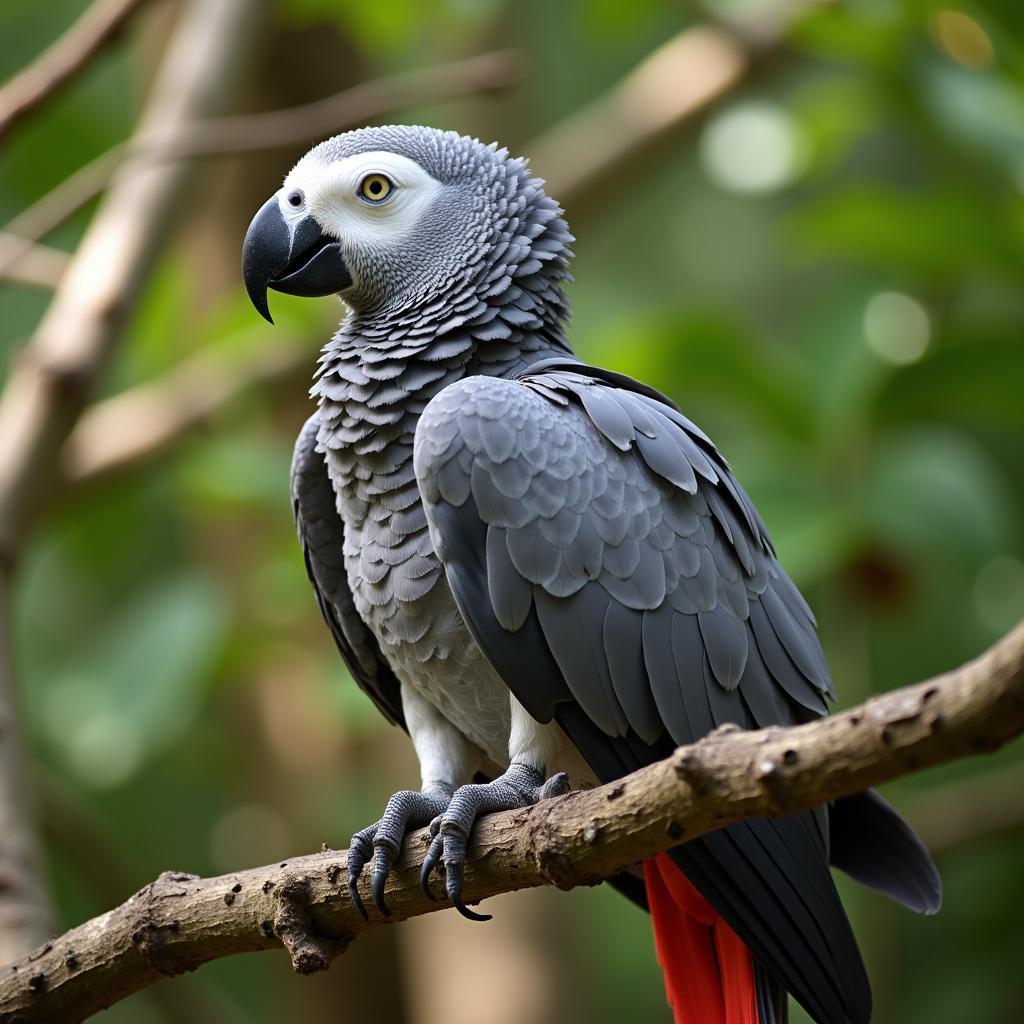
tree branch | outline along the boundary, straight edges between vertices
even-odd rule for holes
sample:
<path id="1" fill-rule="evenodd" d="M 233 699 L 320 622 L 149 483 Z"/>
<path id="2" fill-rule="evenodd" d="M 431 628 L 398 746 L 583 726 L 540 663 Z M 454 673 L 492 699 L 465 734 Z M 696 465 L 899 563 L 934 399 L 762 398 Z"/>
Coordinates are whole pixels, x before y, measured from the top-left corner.
<path id="1" fill-rule="evenodd" d="M 29 65 L 10 79 L 0 90 L 0 143 L 4 140 L 14 125 L 41 103 L 52 96 L 90 63 L 97 54 L 117 37 L 127 21 L 146 0 L 96 0 L 69 29 Z"/>
<path id="2" fill-rule="evenodd" d="M 63 442 L 76 421 L 136 299 L 165 236 L 165 228 L 184 178 L 183 163 L 129 173 L 114 197 L 100 208 L 67 270 L 36 333 L 12 366 L 0 399 L 0 614 L 7 615 L 10 595 L 10 573 L 22 541 L 59 476 L 59 457 Z M 170 140 L 181 127 L 208 113 L 232 81 L 260 19 L 261 6 L 244 0 L 191 0 L 181 15 L 140 123 L 141 134 Z M 32 823 L 26 798 L 26 773 L 17 735 L 9 637 L 0 637 L 0 806 L 0 962 L 12 960 L 37 943 L 46 913 Z"/>
<path id="3" fill-rule="evenodd" d="M 472 902 L 506 891 L 552 884 L 562 888 L 593 884 L 677 844 L 746 817 L 788 815 L 921 769 L 999 747 L 1024 731 L 1024 622 L 978 659 L 942 676 L 871 699 L 855 709 L 801 726 L 747 732 L 728 726 L 617 782 L 546 801 L 530 808 L 487 816 L 475 831 L 466 868 L 466 895 Z M 0 1017 L 28 1024 L 47 1021 L 76 1022 L 162 977 L 182 973 L 220 956 L 284 946 L 300 974 L 321 970 L 359 934 L 386 921 L 377 915 L 364 923 L 346 894 L 345 853 L 325 849 L 322 853 L 212 879 L 169 871 L 116 909 L 77 928 L 0 972 Z M 395 922 L 443 908 L 420 892 L 418 877 L 428 833 L 423 829 L 410 837 L 386 891 Z"/>
<path id="4" fill-rule="evenodd" d="M 272 346 L 250 347 L 240 357 L 230 358 L 206 351 L 188 359 L 159 378 L 94 405 L 87 410 L 64 446 L 61 463 L 66 486 L 76 491 L 123 476 L 155 460 L 186 437 L 202 429 L 217 412 L 246 393 L 292 378 L 298 383 L 311 377 L 315 354 L 296 339 L 287 339 Z"/>
<path id="5" fill-rule="evenodd" d="M 596 195 L 627 164 L 640 165 L 660 144 L 735 87 L 752 68 L 758 55 L 770 52 L 774 40 L 766 35 L 756 51 L 731 32 L 708 26 L 684 30 L 654 51 L 607 93 L 547 131 L 527 147 L 532 169 L 547 180 L 547 190 L 576 218 L 589 206 Z"/>
<path id="6" fill-rule="evenodd" d="M 6 265 L 7 270 L 0 274 L 0 278 L 5 277 L 12 282 L 50 290 L 57 287 L 70 261 L 70 256 L 64 251 L 39 243 L 27 243 L 22 239 L 0 231 L 0 265 Z M 19 253 L 15 261 L 6 259 L 4 253 L 15 250 Z"/>
<path id="7" fill-rule="evenodd" d="M 313 102 L 282 110 L 212 119 L 195 123 L 173 148 L 159 155 L 160 159 L 263 151 L 317 141 L 353 127 L 360 127 L 386 114 L 413 105 L 502 90 L 515 83 L 521 76 L 521 64 L 512 50 L 499 50 L 444 64 L 392 74 L 358 84 L 342 92 Z"/>

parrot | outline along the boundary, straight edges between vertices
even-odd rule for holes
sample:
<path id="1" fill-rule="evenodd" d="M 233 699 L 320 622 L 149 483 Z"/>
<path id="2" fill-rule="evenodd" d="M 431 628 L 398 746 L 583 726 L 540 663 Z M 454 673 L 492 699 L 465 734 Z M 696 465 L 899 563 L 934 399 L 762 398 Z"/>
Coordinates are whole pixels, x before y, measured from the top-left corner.
<path id="1" fill-rule="evenodd" d="M 465 918 L 487 920 L 462 899 L 467 842 L 479 817 L 621 778 L 726 724 L 748 729 L 798 724 L 826 715 L 834 693 L 811 609 L 778 561 L 764 522 L 712 441 L 670 398 L 636 379 L 580 361 L 567 338 L 572 237 L 562 210 L 522 157 L 454 131 L 391 124 L 348 131 L 313 147 L 252 219 L 242 245 L 242 279 L 255 310 L 272 323 L 267 290 L 298 296 L 340 296 L 344 316 L 322 350 L 311 393 L 316 408 L 299 432 L 292 463 L 291 498 L 303 558 L 321 613 L 353 678 L 387 719 L 407 732 L 419 761 L 421 786 L 391 795 L 380 819 L 352 835 L 347 864 L 348 891 L 365 919 L 361 879 L 378 912 L 388 915 L 385 886 L 407 832 L 430 826 L 421 886 L 433 900 L 432 875 L 442 869 L 447 899 Z M 829 868 L 836 867 L 920 914 L 938 911 L 942 887 L 933 861 L 917 835 L 882 797 L 872 790 L 785 818 L 753 818 L 692 838 L 609 881 L 650 915 L 668 1000 L 677 1024 L 783 1024 L 790 994 L 818 1024 L 863 1024 L 871 1018 L 870 982 Z"/>

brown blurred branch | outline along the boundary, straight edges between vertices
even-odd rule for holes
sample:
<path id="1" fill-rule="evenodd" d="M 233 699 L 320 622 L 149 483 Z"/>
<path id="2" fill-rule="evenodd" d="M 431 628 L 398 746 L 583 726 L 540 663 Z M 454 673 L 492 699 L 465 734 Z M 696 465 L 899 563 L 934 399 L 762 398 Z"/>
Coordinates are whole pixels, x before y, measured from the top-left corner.
<path id="1" fill-rule="evenodd" d="M 146 0 L 94 0 L 78 20 L 59 38 L 30 64 L 11 78 L 0 90 L 0 143 L 8 135 L 14 125 L 40 104 L 55 94 L 90 63 L 110 43 L 116 39 L 125 23 Z"/>
<path id="2" fill-rule="evenodd" d="M 123 159 L 126 146 L 121 144 L 105 152 L 79 169 L 29 207 L 8 222 L 2 231 L 3 242 L 0 246 L 0 278 L 16 278 L 18 263 L 35 243 L 51 232 L 93 198 L 102 193 Z"/>
<path id="3" fill-rule="evenodd" d="M 116 342 L 159 249 L 186 173 L 182 163 L 134 172 L 129 161 L 115 196 L 100 207 L 32 340 L 14 363 L 0 399 L 0 561 L 5 569 L 0 604 L 9 602 L 9 573 L 25 536 L 59 476 L 60 449 L 85 405 L 94 382 Z M 208 113 L 233 80 L 261 18 L 262 5 L 245 0 L 191 0 L 181 13 L 138 129 L 147 138 L 173 139 L 181 127 Z M 0 962 L 11 960 L 38 943 L 47 926 L 33 826 L 27 805 L 24 763 L 19 750 L 11 671 L 10 643 L 0 643 L 0 660 L 5 684 L 0 691 L 0 787 Z"/>
<path id="4" fill-rule="evenodd" d="M 293 378 L 297 385 L 310 377 L 314 358 L 308 347 L 292 338 L 268 348 L 246 351 L 243 357 L 228 358 L 208 351 L 192 357 L 158 379 L 91 406 L 83 416 L 64 447 L 61 462 L 66 484 L 76 490 L 123 476 L 160 457 L 182 439 L 203 428 L 214 414 L 246 393 Z"/>
<path id="5" fill-rule="evenodd" d="M 19 247 L 21 256 L 10 264 L 6 275 L 9 281 L 50 290 L 55 289 L 59 283 L 70 261 L 70 256 L 61 250 L 38 243 L 25 243 L 22 239 L 0 232 L 0 262 L 5 262 L 3 254 L 10 247 Z"/>
<path id="6" fill-rule="evenodd" d="M 371 80 L 315 102 L 267 113 L 198 120 L 184 127 L 170 139 L 137 135 L 130 143 L 117 145 L 87 164 L 8 223 L 3 230 L 11 240 L 0 248 L 0 277 L 9 276 L 14 265 L 31 242 L 39 240 L 104 190 L 126 160 L 131 162 L 136 172 L 158 164 L 194 157 L 231 154 L 272 149 L 315 140 L 370 122 L 411 105 L 496 90 L 514 83 L 521 71 L 512 51 L 497 51 L 462 60 Z"/>
<path id="7" fill-rule="evenodd" d="M 398 73 L 361 83 L 337 94 L 313 102 L 282 110 L 216 119 L 195 123 L 170 151 L 159 154 L 160 159 L 260 151 L 317 141 L 353 127 L 359 127 L 404 107 L 504 89 L 513 84 L 521 77 L 521 64 L 512 50 L 500 50 L 436 66 Z"/>
<path id="8" fill-rule="evenodd" d="M 472 902 L 506 891 L 552 884 L 565 888 L 596 882 L 669 848 L 736 820 L 763 815 L 785 816 L 928 767 L 999 747 L 1024 731 L 1024 622 L 976 660 L 944 675 L 874 698 L 850 711 L 801 726 L 746 732 L 734 727 L 721 729 L 661 761 L 614 783 L 484 819 L 475 831 L 466 868 L 466 895 Z M 332 851 L 213 879 L 168 872 L 117 909 L 70 932 L 0 972 L 0 1020 L 76 1022 L 165 976 L 181 973 L 220 956 L 284 946 L 300 974 L 322 970 L 359 934 L 389 921 L 398 921 L 440 909 L 421 892 L 418 878 L 428 833 L 423 829 L 409 838 L 386 893 L 393 916 L 362 921 L 345 890 L 345 854 Z"/>
<path id="9" fill-rule="evenodd" d="M 34 825 L 34 809 L 31 805 L 31 786 L 27 777 L 24 747 L 16 712 L 17 704 L 14 673 L 10 651 L 10 566 L 1 566 L 0 571 L 0 965 L 12 961 L 37 945 L 52 931 L 52 922 Z"/>
<path id="10" fill-rule="evenodd" d="M 591 204 L 595 196 L 628 164 L 632 176 L 644 169 L 644 163 L 666 140 L 738 85 L 762 56 L 771 52 L 773 38 L 764 32 L 757 51 L 726 30 L 704 26 L 685 30 L 654 51 L 607 93 L 558 124 L 526 147 L 533 170 L 547 181 L 547 190 L 576 218 Z"/>

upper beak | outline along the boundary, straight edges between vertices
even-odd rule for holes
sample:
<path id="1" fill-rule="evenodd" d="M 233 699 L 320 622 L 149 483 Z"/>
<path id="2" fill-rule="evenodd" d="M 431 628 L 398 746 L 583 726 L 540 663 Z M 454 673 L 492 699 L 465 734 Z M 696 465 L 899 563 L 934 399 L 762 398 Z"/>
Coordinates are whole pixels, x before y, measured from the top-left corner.
<path id="1" fill-rule="evenodd" d="M 324 234 L 315 220 L 309 216 L 290 226 L 284 219 L 276 196 L 270 198 L 261 208 L 251 222 L 243 242 L 242 265 L 243 277 L 248 294 L 254 306 L 261 315 L 273 324 L 267 301 L 267 287 L 284 293 L 305 296 L 323 296 L 341 291 L 354 283 L 340 252 L 340 243 Z"/>

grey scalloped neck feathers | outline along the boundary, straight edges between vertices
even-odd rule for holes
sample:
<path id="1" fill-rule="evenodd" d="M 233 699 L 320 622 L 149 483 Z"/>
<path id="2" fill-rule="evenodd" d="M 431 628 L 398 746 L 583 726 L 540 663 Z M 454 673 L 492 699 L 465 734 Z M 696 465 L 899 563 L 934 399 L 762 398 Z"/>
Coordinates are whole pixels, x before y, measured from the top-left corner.
<path id="1" fill-rule="evenodd" d="M 378 453 L 409 430 L 402 422 L 414 395 L 419 412 L 432 395 L 464 375 L 475 373 L 507 375 L 551 354 L 572 354 L 562 329 L 570 314 L 562 285 L 568 280 L 571 237 L 558 204 L 544 194 L 540 180 L 531 178 L 524 160 L 510 158 L 507 151 L 454 133 L 413 126 L 390 126 L 357 130 L 324 142 L 313 151 L 328 160 L 380 149 L 413 159 L 445 186 L 433 208 L 403 246 L 403 259 L 421 260 L 410 277 L 418 282 L 407 294 L 349 313 L 322 353 L 318 378 L 310 393 L 320 401 L 320 444 L 327 449 L 349 448 L 356 456 Z M 438 259 L 437 239 L 442 237 L 448 250 Z"/>

